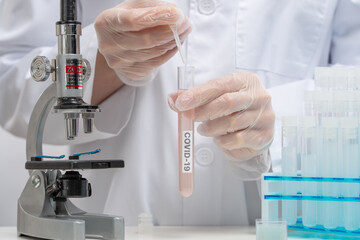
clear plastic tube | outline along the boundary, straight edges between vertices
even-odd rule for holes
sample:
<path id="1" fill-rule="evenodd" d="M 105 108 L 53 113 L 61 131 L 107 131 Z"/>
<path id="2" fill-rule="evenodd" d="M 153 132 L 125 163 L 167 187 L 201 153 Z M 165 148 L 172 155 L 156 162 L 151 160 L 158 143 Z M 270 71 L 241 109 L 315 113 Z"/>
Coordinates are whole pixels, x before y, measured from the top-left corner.
<path id="1" fill-rule="evenodd" d="M 179 51 L 181 57 L 184 65 L 188 64 L 187 63 L 186 57 L 179 37 L 177 29 L 177 25 L 170 25 L 170 27 L 173 33 L 177 47 Z"/>
<path id="2" fill-rule="evenodd" d="M 316 162 L 317 166 L 316 167 L 317 171 L 316 176 L 323 176 L 324 172 L 323 165 L 326 160 L 321 157 L 323 151 L 322 130 L 323 132 L 322 124 L 323 118 L 331 115 L 330 110 L 330 104 L 332 100 L 332 96 L 331 92 L 327 91 L 317 91 L 313 93 L 313 104 L 316 128 L 316 156 L 318 157 Z M 325 217 L 324 219 L 325 213 L 324 215 L 325 210 L 324 208 L 325 206 L 323 202 L 317 202 L 317 225 L 324 225 Z M 319 196 L 323 195 L 322 191 L 323 191 L 322 185 L 320 182 L 317 187 L 318 193 Z"/>
<path id="3" fill-rule="evenodd" d="M 194 124 L 194 113 L 193 109 L 188 111 L 180 112 L 178 114 L 178 149 L 179 159 L 178 157 L 179 165 L 179 188 L 180 194 L 184 197 L 188 197 L 192 195 L 194 187 Z M 192 88 L 194 84 L 194 67 L 185 66 L 183 67 L 178 67 L 178 96 L 188 89 Z"/>
<path id="4" fill-rule="evenodd" d="M 343 166 L 344 175 L 348 178 L 359 178 L 359 168 L 358 137 L 358 133 L 357 126 L 358 122 L 356 118 L 352 117 L 341 118 L 342 138 Z M 353 231 L 359 229 L 360 225 L 360 208 L 359 203 L 347 202 L 344 205 L 344 226 L 346 230 Z M 359 184 L 354 183 L 352 184 L 348 184 L 343 190 L 343 196 L 348 197 L 359 197 L 360 190 L 359 188 Z"/>
<path id="5" fill-rule="evenodd" d="M 282 120 L 282 175 L 287 176 L 297 176 L 297 117 L 284 117 Z M 297 221 L 297 201 L 285 200 L 282 203 L 282 217 L 286 220 L 289 225 L 295 225 Z M 285 195 L 297 195 L 297 188 L 296 186 L 297 182 L 290 182 L 283 186 L 283 191 Z"/>
<path id="6" fill-rule="evenodd" d="M 325 117 L 323 120 L 323 128 L 322 135 L 323 147 L 321 156 L 319 158 L 322 163 L 322 173 L 321 177 L 341 177 L 339 169 L 340 163 L 340 157 L 338 145 L 338 128 L 339 126 L 337 118 Z M 322 212 L 324 220 L 324 227 L 328 229 L 333 229 L 337 228 L 340 224 L 340 203 L 333 201 L 328 201 L 324 202 L 319 202 L 319 204 L 323 204 L 324 208 Z M 340 193 L 340 188 L 338 183 L 326 182 L 322 182 L 322 196 L 335 197 L 339 197 Z"/>
<path id="7" fill-rule="evenodd" d="M 301 172 L 302 176 L 307 177 L 316 177 L 317 171 L 316 142 L 316 138 L 315 117 L 303 117 L 301 120 Z M 316 226 L 317 218 L 317 205 L 316 201 L 306 201 L 308 200 L 302 202 L 303 225 L 307 227 L 312 227 Z M 308 183 L 304 182 L 303 189 L 303 195 L 308 196 L 314 196 L 318 194 L 316 184 Z"/>

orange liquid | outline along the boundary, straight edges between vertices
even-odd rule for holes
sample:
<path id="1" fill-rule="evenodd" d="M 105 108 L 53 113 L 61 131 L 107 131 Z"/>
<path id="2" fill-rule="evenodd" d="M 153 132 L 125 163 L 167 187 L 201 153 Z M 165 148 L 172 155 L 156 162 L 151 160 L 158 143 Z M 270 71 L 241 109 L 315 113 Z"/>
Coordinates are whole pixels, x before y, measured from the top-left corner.
<path id="1" fill-rule="evenodd" d="M 180 194 L 184 197 L 188 197 L 193 194 L 194 184 L 194 123 L 193 119 L 194 115 L 194 110 L 187 111 L 178 113 L 178 150 L 179 172 L 179 190 Z M 186 90 L 179 89 L 179 95 Z"/>

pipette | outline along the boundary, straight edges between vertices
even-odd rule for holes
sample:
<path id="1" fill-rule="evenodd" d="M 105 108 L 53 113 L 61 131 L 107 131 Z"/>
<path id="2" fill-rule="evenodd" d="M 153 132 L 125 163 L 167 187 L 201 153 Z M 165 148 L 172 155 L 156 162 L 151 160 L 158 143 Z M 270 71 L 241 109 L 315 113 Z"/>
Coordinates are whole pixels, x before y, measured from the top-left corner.
<path id="1" fill-rule="evenodd" d="M 170 25 L 170 27 L 173 33 L 176 43 L 178 49 L 182 59 L 184 65 L 186 65 L 187 62 L 184 51 L 182 47 L 182 45 L 178 34 L 177 27 L 176 25 Z"/>

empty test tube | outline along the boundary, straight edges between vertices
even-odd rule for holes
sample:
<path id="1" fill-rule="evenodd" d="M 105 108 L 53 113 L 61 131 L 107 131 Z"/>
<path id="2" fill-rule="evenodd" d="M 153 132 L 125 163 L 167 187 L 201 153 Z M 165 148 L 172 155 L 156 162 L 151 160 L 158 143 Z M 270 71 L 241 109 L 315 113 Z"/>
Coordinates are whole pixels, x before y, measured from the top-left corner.
<path id="1" fill-rule="evenodd" d="M 351 98 L 352 100 L 350 106 L 350 112 L 349 116 L 354 118 L 357 119 L 358 123 L 357 126 L 358 132 L 357 130 L 358 142 L 358 153 L 360 158 L 360 138 L 359 140 L 360 134 L 360 91 L 356 90 L 358 91 L 353 91 L 351 92 L 352 98 Z M 359 176 L 360 174 L 360 163 L 359 165 Z M 359 75 L 360 77 L 360 74 Z"/>
<path id="2" fill-rule="evenodd" d="M 303 117 L 300 124 L 301 126 L 301 175 L 304 177 L 316 177 L 317 169 L 317 161 L 316 155 L 317 149 L 316 138 L 315 117 L 307 116 L 309 117 Z M 317 205 L 316 201 L 304 200 L 302 203 L 302 215 L 303 225 L 307 227 L 312 227 L 316 226 L 317 218 Z M 317 185 L 316 183 L 304 181 L 303 183 L 303 196 L 313 196 L 317 195 Z"/>
<path id="3" fill-rule="evenodd" d="M 287 176 L 297 176 L 297 117 L 284 117 L 282 120 L 282 175 Z M 295 225 L 297 221 L 297 202 L 292 200 L 284 200 L 282 203 L 282 218 L 286 220 L 289 225 Z M 297 182 L 290 181 L 283 184 L 283 191 L 285 195 L 297 195 L 297 188 L 296 186 Z"/>
<path id="4" fill-rule="evenodd" d="M 322 123 L 322 142 L 323 140 L 322 149 L 322 154 L 318 157 L 322 163 L 322 173 L 321 177 L 341 177 L 339 168 L 341 163 L 338 144 L 339 128 L 338 118 L 330 117 L 324 117 Z M 324 227 L 328 229 L 333 229 L 337 228 L 340 224 L 340 203 L 335 201 L 331 201 L 321 202 L 321 201 L 317 204 L 323 204 Z M 322 182 L 322 196 L 338 197 L 340 194 L 340 187 L 338 183 L 326 182 Z"/>
<path id="5" fill-rule="evenodd" d="M 330 107 L 332 99 L 332 94 L 328 91 L 314 91 L 313 94 L 313 104 L 316 128 L 316 156 L 318 157 L 316 162 L 317 166 L 316 167 L 317 170 L 315 175 L 319 177 L 323 176 L 323 163 L 323 159 L 321 157 L 323 147 L 322 134 L 323 129 L 322 128 L 322 121 L 324 117 L 331 115 L 330 111 Z M 324 225 L 324 220 L 325 220 L 324 216 L 325 206 L 323 202 L 317 202 L 317 225 Z M 322 185 L 319 181 L 317 188 L 318 194 L 317 192 L 318 197 L 322 195 Z"/>
<path id="6" fill-rule="evenodd" d="M 179 170 L 179 188 L 180 194 L 184 197 L 188 197 L 192 195 L 194 186 L 194 123 L 194 113 L 193 109 L 188 111 L 180 112 L 178 114 L 178 132 Z M 178 96 L 180 97 L 182 93 L 188 89 L 192 88 L 194 83 L 194 67 L 185 66 L 183 67 L 178 67 Z"/>
<path id="7" fill-rule="evenodd" d="M 343 162 L 343 175 L 347 178 L 359 178 L 359 162 L 358 129 L 358 120 L 354 117 L 346 117 L 341 119 L 342 142 Z M 360 225 L 360 207 L 358 202 L 344 202 L 344 226 L 346 230 L 353 231 L 359 229 Z M 348 183 L 343 189 L 343 197 L 359 197 L 360 190 L 358 183 Z"/>

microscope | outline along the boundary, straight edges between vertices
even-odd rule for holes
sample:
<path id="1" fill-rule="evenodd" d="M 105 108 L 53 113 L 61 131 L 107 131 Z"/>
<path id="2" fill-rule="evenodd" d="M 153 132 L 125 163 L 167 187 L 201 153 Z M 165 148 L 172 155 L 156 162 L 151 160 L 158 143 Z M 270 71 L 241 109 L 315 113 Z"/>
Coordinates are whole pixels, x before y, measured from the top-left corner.
<path id="1" fill-rule="evenodd" d="M 46 57 L 40 56 L 36 57 L 31 64 L 31 74 L 33 79 L 38 82 L 45 81 L 51 74 L 53 83 L 42 93 L 32 112 L 29 123 L 26 142 L 26 153 L 27 161 L 24 167 L 30 172 L 30 176 L 18 201 L 17 231 L 19 236 L 22 235 L 45 239 L 72 240 L 80 240 L 87 238 L 115 239 L 124 240 L 124 218 L 114 216 L 90 214 L 83 211 L 74 205 L 68 198 L 79 198 L 90 197 L 92 193 L 91 186 L 87 179 L 83 178 L 78 170 L 91 169 L 124 168 L 124 160 L 80 160 L 81 154 L 74 154 L 67 160 L 43 160 L 50 157 L 42 156 L 42 145 L 45 122 L 50 112 L 57 114 L 63 114 L 65 120 L 66 136 L 67 140 L 71 140 L 77 137 L 79 128 L 79 118 L 83 118 L 83 129 L 85 134 L 90 134 L 92 130 L 94 115 L 101 110 L 96 106 L 89 105 L 83 101 L 83 83 L 87 81 L 92 73 L 90 63 L 80 55 L 80 46 L 81 24 L 77 19 L 77 0 L 60 0 L 60 20 L 56 24 L 56 33 L 58 37 L 58 55 L 51 63 Z"/>

